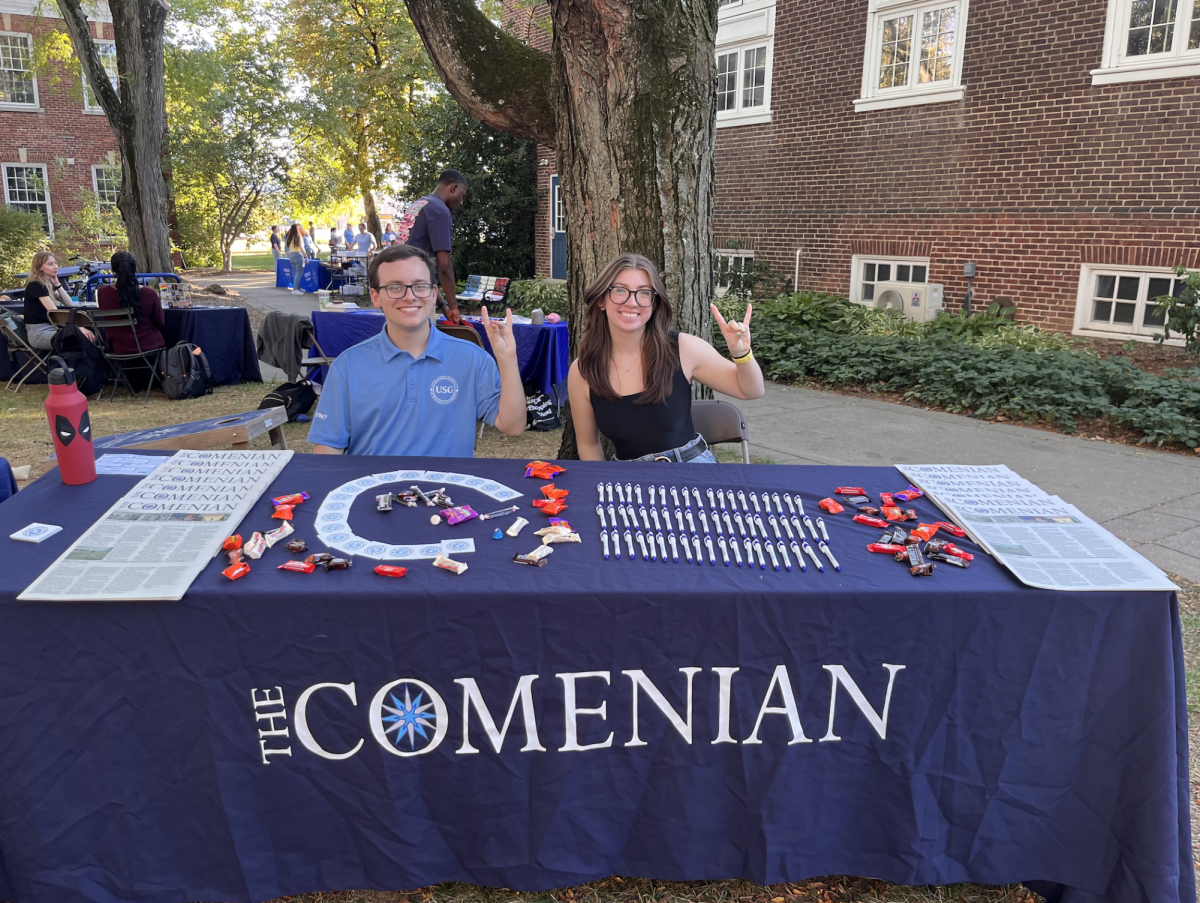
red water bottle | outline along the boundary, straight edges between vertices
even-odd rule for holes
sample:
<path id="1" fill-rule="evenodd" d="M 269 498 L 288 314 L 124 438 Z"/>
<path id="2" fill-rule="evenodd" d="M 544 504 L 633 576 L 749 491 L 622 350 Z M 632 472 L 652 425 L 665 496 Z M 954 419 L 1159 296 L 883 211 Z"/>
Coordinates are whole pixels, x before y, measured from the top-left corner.
<path id="1" fill-rule="evenodd" d="M 45 406 L 61 477 L 66 485 L 80 485 L 95 481 L 96 475 L 95 456 L 87 400 L 76 385 L 74 373 L 61 357 L 53 356 L 49 360 L 58 364 L 48 375 L 49 391 Z"/>

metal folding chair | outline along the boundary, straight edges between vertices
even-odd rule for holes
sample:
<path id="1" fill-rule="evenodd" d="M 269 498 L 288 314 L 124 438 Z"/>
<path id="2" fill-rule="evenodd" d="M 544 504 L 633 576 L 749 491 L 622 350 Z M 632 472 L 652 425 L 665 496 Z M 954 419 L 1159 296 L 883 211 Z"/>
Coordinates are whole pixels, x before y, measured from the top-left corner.
<path id="1" fill-rule="evenodd" d="M 750 464 L 748 434 L 744 416 L 738 407 L 731 403 L 719 400 L 693 400 L 691 410 L 693 425 L 710 447 L 717 444 L 740 442 L 744 464 Z"/>
<path id="2" fill-rule="evenodd" d="M 5 313 L 0 318 L 0 332 L 8 343 L 10 356 L 15 360 L 15 353 L 25 354 L 26 360 L 18 366 L 6 384 L 6 389 L 18 393 L 26 380 L 39 370 L 48 376 L 49 370 L 46 362 L 51 353 L 33 348 L 27 340 L 23 319 L 15 314 Z M 12 382 L 21 376 L 14 389 Z"/>
<path id="3" fill-rule="evenodd" d="M 131 384 L 125 373 L 125 368 L 131 366 L 135 369 L 145 368 L 150 372 L 150 376 L 144 400 L 146 403 L 156 381 L 162 386 L 159 370 L 159 364 L 165 348 L 152 349 L 143 351 L 140 346 L 133 311 L 126 308 L 110 310 L 92 310 L 87 313 L 95 327 L 104 334 L 105 341 L 103 346 L 104 356 L 114 367 L 116 375 L 109 401 L 115 400 L 115 393 L 119 383 L 123 383 L 132 397 L 135 393 Z M 117 354 L 110 352 L 109 330 L 128 328 L 134 340 L 136 352 L 129 354 Z"/>

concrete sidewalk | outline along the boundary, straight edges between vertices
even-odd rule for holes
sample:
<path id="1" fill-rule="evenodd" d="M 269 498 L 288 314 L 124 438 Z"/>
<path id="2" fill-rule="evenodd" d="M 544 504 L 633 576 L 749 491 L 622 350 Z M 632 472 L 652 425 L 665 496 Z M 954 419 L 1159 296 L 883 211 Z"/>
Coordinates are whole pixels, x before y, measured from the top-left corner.
<path id="1" fill-rule="evenodd" d="M 1004 464 L 1046 491 L 1074 504 L 1164 570 L 1200 582 L 1200 457 L 1081 439 L 1027 427 L 995 423 L 901 405 L 767 383 L 767 395 L 751 402 L 734 400 L 746 418 L 752 453 L 777 463 L 883 465 L 901 463 Z"/>

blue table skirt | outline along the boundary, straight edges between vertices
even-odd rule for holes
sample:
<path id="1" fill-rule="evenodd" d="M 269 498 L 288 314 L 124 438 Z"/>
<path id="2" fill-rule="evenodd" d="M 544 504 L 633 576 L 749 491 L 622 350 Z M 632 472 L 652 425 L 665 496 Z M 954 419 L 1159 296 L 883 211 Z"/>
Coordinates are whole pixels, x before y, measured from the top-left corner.
<path id="1" fill-rule="evenodd" d="M 309 259 L 305 265 L 300 288 L 306 292 L 314 293 L 329 286 L 332 279 L 332 275 L 329 269 L 318 260 Z M 276 288 L 290 288 L 293 284 L 293 277 L 291 261 L 286 258 L 281 258 L 276 261 Z"/>
<path id="2" fill-rule="evenodd" d="M 370 474 L 401 468 L 452 468 L 511 485 L 532 524 L 518 539 L 491 540 L 496 521 L 430 526 L 426 507 L 377 513 L 371 488 L 347 504 L 357 533 L 391 543 L 473 538 L 477 550 L 459 577 L 415 560 L 402 580 L 377 576 L 364 556 L 348 571 L 299 574 L 275 569 L 291 556 L 278 546 L 231 584 L 216 557 L 179 603 L 18 604 L 14 597 L 137 480 L 107 475 L 83 487 L 65 487 L 52 473 L 0 506 L 0 607 L 0 899 L 21 903 L 247 901 L 346 888 L 418 887 L 451 880 L 534 891 L 620 874 L 675 880 L 745 879 L 773 884 L 827 874 L 861 874 L 906 884 L 1046 882 L 1067 887 L 1061 900 L 1094 903 L 1192 903 L 1185 681 L 1178 607 L 1174 593 L 1059 593 L 1025 588 L 985 554 L 967 571 L 941 566 L 931 578 L 915 579 L 889 557 L 864 551 L 879 530 L 825 516 L 844 572 L 819 575 L 602 558 L 593 511 L 597 481 L 801 492 L 810 511 L 837 484 L 862 485 L 873 495 L 906 485 L 893 468 L 565 463 L 570 518 L 584 542 L 557 546 L 543 569 L 510 562 L 538 544 L 530 532 L 546 520 L 528 504 L 541 482 L 522 479 L 523 461 L 296 456 L 239 527 L 241 535 L 275 526 L 269 497 L 305 489 L 313 499 L 295 510 L 295 535 L 319 550 L 313 523 L 326 492 Z M 39 545 L 19 546 L 3 537 L 33 521 L 61 523 L 65 531 Z M 485 512 L 499 505 L 445 476 L 425 486 L 448 485 L 455 501 Z M 389 713 L 432 704 L 410 736 Z M 938 514 L 923 498 L 913 505 L 924 521 Z"/>
<path id="3" fill-rule="evenodd" d="M 162 331 L 168 348 L 181 341 L 193 343 L 201 347 L 208 361 L 216 384 L 237 384 L 244 381 L 262 381 L 254 340 L 247 311 L 241 307 L 182 308 L 165 309 L 165 326 Z M 0 382 L 9 380 L 14 369 L 9 357 L 7 341 L 0 335 Z M 35 384 L 47 381 L 43 373 L 37 372 L 26 382 Z"/>
<path id="4" fill-rule="evenodd" d="M 514 336 L 517 346 L 517 358 L 522 381 L 527 384 L 532 383 L 543 393 L 548 395 L 567 378 L 570 363 L 568 323 L 564 322 L 536 326 L 525 324 L 514 324 Z M 311 315 L 317 340 L 327 355 L 336 356 L 346 349 L 375 335 L 384 325 L 383 314 L 373 310 L 353 311 L 313 311 Z M 485 349 L 492 353 L 483 322 L 467 320 L 482 339 Z M 323 381 L 323 371 L 318 380 Z"/>
<path id="5" fill-rule="evenodd" d="M 185 309 L 172 308 L 164 311 L 166 324 L 163 332 L 168 348 L 181 341 L 196 344 L 205 352 L 215 384 L 237 384 L 245 381 L 262 382 L 253 333 L 247 311 L 240 307 L 196 307 Z"/>

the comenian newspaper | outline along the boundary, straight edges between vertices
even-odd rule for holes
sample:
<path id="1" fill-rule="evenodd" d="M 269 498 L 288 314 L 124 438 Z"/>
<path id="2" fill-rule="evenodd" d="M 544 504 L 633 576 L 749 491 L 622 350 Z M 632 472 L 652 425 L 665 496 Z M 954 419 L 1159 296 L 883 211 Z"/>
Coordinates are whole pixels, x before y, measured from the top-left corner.
<path id="1" fill-rule="evenodd" d="M 215 451 L 177 451 L 117 502 L 94 525 L 17 598 L 26 601 L 136 601 L 179 600 L 291 457 L 292 451 Z"/>
<path id="2" fill-rule="evenodd" d="M 1162 571 L 1073 506 L 1045 492 L 1004 465 L 897 465 L 898 469 L 973 538 L 1026 585 L 1057 590 L 1169 590 L 1177 589 Z"/>

